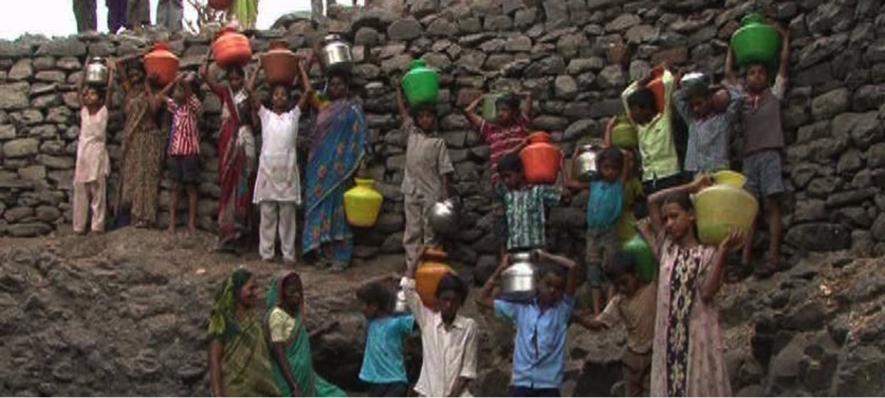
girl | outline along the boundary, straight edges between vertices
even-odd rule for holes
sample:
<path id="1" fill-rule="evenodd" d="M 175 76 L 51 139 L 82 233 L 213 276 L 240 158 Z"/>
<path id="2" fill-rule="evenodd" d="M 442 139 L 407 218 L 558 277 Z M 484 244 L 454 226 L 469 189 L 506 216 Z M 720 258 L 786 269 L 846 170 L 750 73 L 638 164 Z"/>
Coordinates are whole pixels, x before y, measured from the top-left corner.
<path id="1" fill-rule="evenodd" d="M 270 354 L 260 320 L 255 311 L 258 294 L 258 287 L 251 273 L 244 269 L 237 269 L 224 283 L 216 295 L 210 316 L 209 335 L 211 340 L 209 358 L 210 380 L 213 396 L 280 396 L 280 392 L 274 380 Z"/>
<path id="2" fill-rule="evenodd" d="M 340 272 L 349 267 L 353 249 L 353 236 L 345 217 L 343 196 L 347 183 L 360 166 L 368 152 L 367 127 L 362 107 L 355 97 L 351 96 L 348 90 L 349 77 L 340 73 L 332 73 L 328 76 L 326 88 L 322 96 L 314 95 L 313 106 L 319 109 L 306 171 L 306 203 L 303 248 L 304 254 L 315 253 L 319 256 L 318 266 Z M 309 81 L 305 73 L 301 78 L 306 92 L 311 90 Z M 314 52 L 312 62 L 318 59 L 318 47 Z"/>
<path id="3" fill-rule="evenodd" d="M 286 271 L 273 278 L 269 287 L 266 300 L 267 308 L 267 326 L 272 344 L 274 358 L 273 369 L 277 385 L 284 396 L 325 397 L 345 397 L 346 395 L 341 389 L 325 380 L 314 372 L 311 357 L 310 339 L 335 327 L 337 323 L 333 322 L 308 335 L 303 322 L 303 287 L 299 275 L 293 271 Z"/>
<path id="4" fill-rule="evenodd" d="M 731 391 L 725 361 L 718 317 L 718 307 L 715 297 L 724 282 L 725 263 L 729 252 L 743 241 L 740 232 L 733 230 L 718 248 L 701 246 L 697 237 L 693 207 L 690 195 L 712 184 L 710 177 L 705 175 L 692 183 L 657 192 L 649 198 L 650 222 L 644 219 L 639 229 L 654 249 L 661 266 L 659 278 L 652 363 L 651 396 L 731 396 Z"/>
<path id="5" fill-rule="evenodd" d="M 251 114 L 249 96 L 244 87 L 244 72 L 242 67 L 236 66 L 227 70 L 228 85 L 218 84 L 209 69 L 209 59 L 208 54 L 201 70 L 203 78 L 212 91 L 222 101 L 222 125 L 218 141 L 219 167 L 221 187 L 218 220 L 219 235 L 218 240 L 218 250 L 240 253 L 244 251 L 252 230 L 252 191 L 254 187 L 252 183 L 255 160 L 255 152 L 254 137 L 251 131 Z"/>
<path id="6" fill-rule="evenodd" d="M 108 61 L 107 65 L 109 73 L 106 91 L 100 88 L 85 86 L 86 65 L 84 65 L 83 74 L 79 89 L 79 100 L 82 105 L 81 114 L 81 124 L 78 143 L 75 172 L 73 184 L 74 195 L 73 200 L 73 231 L 78 234 L 85 234 L 90 207 L 92 212 L 91 231 L 98 234 L 103 233 L 106 207 L 106 179 L 110 171 L 109 157 L 106 148 L 108 113 L 113 91 L 114 73 L 114 64 Z"/>
<path id="7" fill-rule="evenodd" d="M 249 90 L 253 99 L 253 109 L 257 110 L 255 118 L 260 120 L 263 140 L 255 189 L 254 203 L 259 204 L 261 212 L 259 253 L 264 261 L 273 261 L 275 252 L 274 248 L 278 229 L 284 261 L 288 264 L 294 264 L 296 260 L 295 242 L 296 236 L 296 211 L 301 202 L 299 173 L 297 159 L 297 147 L 298 125 L 302 110 L 311 93 L 307 91 L 303 93 L 298 104 L 292 109 L 289 104 L 289 87 L 285 85 L 275 85 L 271 87 L 272 112 L 263 106 L 254 91 L 257 71 L 249 82 Z M 299 59 L 298 66 L 304 76 L 306 73 Z M 259 63 L 259 71 L 264 65 Z"/>

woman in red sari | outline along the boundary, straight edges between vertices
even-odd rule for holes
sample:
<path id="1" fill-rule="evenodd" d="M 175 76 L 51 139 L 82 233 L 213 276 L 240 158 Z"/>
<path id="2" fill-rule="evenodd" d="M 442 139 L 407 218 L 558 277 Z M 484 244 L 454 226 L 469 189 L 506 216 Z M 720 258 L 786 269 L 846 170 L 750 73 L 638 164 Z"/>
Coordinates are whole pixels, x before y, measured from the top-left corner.
<path id="1" fill-rule="evenodd" d="M 218 151 L 221 195 L 219 202 L 218 225 L 218 250 L 242 253 L 246 251 L 252 229 L 252 198 L 256 165 L 254 137 L 251 128 L 251 102 L 244 87 L 245 74 L 242 67 L 236 66 L 228 69 L 226 73 L 228 80 L 228 85 L 219 84 L 209 69 L 208 56 L 200 72 L 211 90 L 222 101 L 222 124 L 218 140 Z"/>

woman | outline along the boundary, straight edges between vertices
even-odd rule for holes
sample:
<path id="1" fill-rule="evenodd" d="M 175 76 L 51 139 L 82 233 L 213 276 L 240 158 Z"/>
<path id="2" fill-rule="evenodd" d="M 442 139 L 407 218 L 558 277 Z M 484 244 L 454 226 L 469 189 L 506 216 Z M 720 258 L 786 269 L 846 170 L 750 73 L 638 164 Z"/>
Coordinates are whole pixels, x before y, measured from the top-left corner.
<path id="1" fill-rule="evenodd" d="M 162 178 L 162 164 L 166 142 L 166 137 L 158 127 L 155 119 L 159 108 L 158 103 L 151 91 L 150 82 L 146 79 L 143 63 L 136 58 L 142 55 L 138 54 L 118 61 L 118 66 L 121 71 L 125 96 L 125 122 L 124 133 L 122 183 L 122 198 L 117 197 L 118 201 L 115 205 L 115 215 L 119 216 L 121 202 L 130 205 L 132 219 L 136 228 L 148 228 L 154 226 L 157 216 L 158 189 Z"/>
<path id="2" fill-rule="evenodd" d="M 335 321 L 309 335 L 303 322 L 303 287 L 299 275 L 293 271 L 285 271 L 271 280 L 266 300 L 267 308 L 267 326 L 272 344 L 274 373 L 277 385 L 283 396 L 326 397 L 345 397 L 346 395 L 341 389 L 325 380 L 314 372 L 311 354 L 310 339 L 330 329 L 336 325 Z"/>
<path id="3" fill-rule="evenodd" d="M 257 304 L 258 287 L 251 273 L 244 269 L 238 269 L 225 281 L 221 289 L 217 292 L 210 317 L 209 333 L 210 339 L 210 380 L 213 396 L 280 396 L 280 392 L 274 380 L 270 354 L 260 319 L 254 311 Z"/>
<path id="4" fill-rule="evenodd" d="M 233 16 L 239 23 L 241 28 L 246 29 L 254 29 L 257 18 L 258 8 L 258 0 L 233 0 L 230 5 L 227 12 L 228 17 Z"/>
<path id="5" fill-rule="evenodd" d="M 368 149 L 366 138 L 366 124 L 361 105 L 349 93 L 347 75 L 334 73 L 329 75 L 325 94 L 314 98 L 313 105 L 318 109 L 318 113 L 305 175 L 306 183 L 305 227 L 303 237 L 303 254 L 315 253 L 319 258 L 318 267 L 331 267 L 336 271 L 342 271 L 349 266 L 353 249 L 353 236 L 345 216 L 343 196 L 347 183 L 360 166 Z M 308 76 L 302 71 L 302 80 L 305 92 L 311 90 Z"/>
<path id="6" fill-rule="evenodd" d="M 228 85 L 218 84 L 208 66 L 209 56 L 201 69 L 201 74 L 214 94 L 218 96 L 222 104 L 222 124 L 218 140 L 218 147 L 220 182 L 221 191 L 218 216 L 219 250 L 241 253 L 245 251 L 252 231 L 252 199 L 256 158 L 254 137 L 251 130 L 251 103 L 248 93 L 244 88 L 244 72 L 242 67 L 236 66 L 227 70 Z"/>

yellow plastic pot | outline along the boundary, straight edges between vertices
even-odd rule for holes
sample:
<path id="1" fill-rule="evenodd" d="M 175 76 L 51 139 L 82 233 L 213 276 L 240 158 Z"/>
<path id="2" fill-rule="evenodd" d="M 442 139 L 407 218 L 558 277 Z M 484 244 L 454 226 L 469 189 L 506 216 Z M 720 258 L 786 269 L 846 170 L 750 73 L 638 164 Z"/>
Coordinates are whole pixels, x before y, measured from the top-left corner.
<path id="1" fill-rule="evenodd" d="M 707 188 L 695 195 L 694 200 L 698 237 L 702 244 L 709 245 L 718 245 L 729 235 L 731 228 L 737 228 L 746 236 L 756 217 L 759 209 L 759 204 L 755 198 L 743 189 L 727 184 L 718 184 Z M 735 250 L 741 248 L 736 246 Z"/>
<path id="2" fill-rule="evenodd" d="M 382 195 L 373 188 L 373 180 L 356 178 L 356 186 L 345 193 L 344 196 L 346 218 L 351 225 L 357 227 L 370 227 L 374 225 L 377 219 L 383 199 Z"/>
<path id="3" fill-rule="evenodd" d="M 716 184 L 722 184 L 731 186 L 737 188 L 742 188 L 746 182 L 746 177 L 739 173 L 729 170 L 723 170 L 713 174 L 712 177 Z"/>

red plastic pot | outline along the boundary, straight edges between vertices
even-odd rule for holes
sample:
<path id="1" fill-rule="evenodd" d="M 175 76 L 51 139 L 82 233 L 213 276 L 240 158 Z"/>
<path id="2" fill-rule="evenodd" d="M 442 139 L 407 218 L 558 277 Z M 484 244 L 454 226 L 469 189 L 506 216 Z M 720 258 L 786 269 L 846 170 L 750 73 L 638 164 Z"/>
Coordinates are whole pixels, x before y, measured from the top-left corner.
<path id="1" fill-rule="evenodd" d="M 221 69 L 227 69 L 236 66 L 242 66 L 246 65 L 251 61 L 252 51 L 248 38 L 241 34 L 237 33 L 235 28 L 231 27 L 226 27 L 221 30 L 219 38 L 213 43 L 213 52 L 215 56 L 215 62 Z"/>
<path id="2" fill-rule="evenodd" d="M 289 85 L 293 83 L 298 71 L 297 58 L 295 54 L 288 49 L 288 43 L 285 41 L 277 41 L 271 44 L 271 48 L 263 57 L 262 62 L 267 78 L 268 83 L 273 84 L 282 84 Z"/>
<path id="3" fill-rule="evenodd" d="M 144 65 L 146 73 L 150 76 L 156 76 L 156 83 L 162 86 L 164 86 L 174 81 L 179 70 L 180 63 L 179 59 L 175 54 L 171 52 L 167 44 L 156 44 L 151 52 L 144 56 Z"/>
<path id="4" fill-rule="evenodd" d="M 222 11 L 227 10 L 230 6 L 232 2 L 232 0 L 209 0 L 208 3 L 209 7 L 218 11 Z"/>
<path id="5" fill-rule="evenodd" d="M 664 72 L 662 67 L 655 67 L 652 71 L 653 76 L 656 76 L 653 79 L 646 87 L 650 89 L 655 95 L 658 112 L 663 112 L 666 102 L 666 96 L 665 98 L 666 91 L 665 86 L 663 82 L 663 76 Z"/>
<path id="6" fill-rule="evenodd" d="M 529 145 L 520 152 L 520 157 L 523 163 L 526 181 L 531 184 L 538 184 L 551 185 L 555 183 L 559 174 L 562 161 L 562 154 L 558 147 L 550 144 L 550 136 L 544 132 L 536 132 L 529 136 Z"/>

